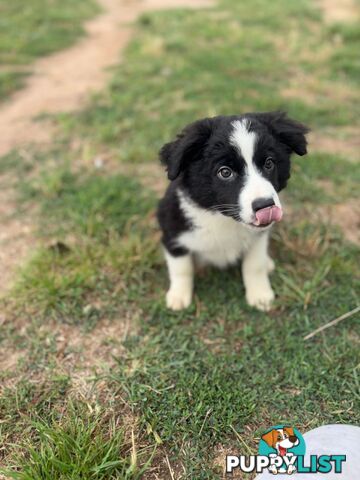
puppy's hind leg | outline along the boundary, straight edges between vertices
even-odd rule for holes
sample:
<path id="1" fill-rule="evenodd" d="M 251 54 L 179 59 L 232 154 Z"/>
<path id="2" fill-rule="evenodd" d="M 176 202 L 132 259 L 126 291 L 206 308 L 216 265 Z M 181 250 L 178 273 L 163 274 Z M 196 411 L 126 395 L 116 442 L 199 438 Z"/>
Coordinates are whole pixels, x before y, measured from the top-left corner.
<path id="1" fill-rule="evenodd" d="M 180 310 L 186 308 L 191 304 L 194 279 L 194 266 L 192 257 L 190 253 L 178 256 L 171 255 L 165 248 L 165 258 L 167 263 L 170 282 L 170 287 L 166 296 L 166 301 L 167 307 L 173 310 Z"/>

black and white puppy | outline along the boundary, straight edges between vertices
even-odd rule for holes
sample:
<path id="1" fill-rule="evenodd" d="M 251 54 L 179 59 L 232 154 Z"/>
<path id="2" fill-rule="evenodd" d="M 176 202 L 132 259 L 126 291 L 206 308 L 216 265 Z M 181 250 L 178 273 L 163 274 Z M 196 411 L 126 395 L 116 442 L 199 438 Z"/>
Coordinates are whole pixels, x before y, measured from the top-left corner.
<path id="1" fill-rule="evenodd" d="M 273 223 L 281 219 L 282 209 L 278 194 L 285 186 L 290 176 L 290 154 L 305 155 L 307 143 L 305 135 L 308 131 L 307 127 L 289 118 L 282 112 L 264 113 L 252 113 L 236 116 L 220 116 L 199 120 L 185 127 L 173 142 L 164 145 L 160 152 L 161 161 L 165 164 L 171 182 L 164 197 L 159 203 L 158 215 L 170 280 L 170 287 L 166 295 L 167 306 L 176 311 L 190 306 L 192 297 L 194 273 L 194 264 L 210 264 L 222 268 L 233 264 L 242 258 L 242 271 L 248 304 L 263 310 L 269 310 L 274 297 L 268 275 L 274 268 L 274 263 L 268 254 L 269 231 Z"/>

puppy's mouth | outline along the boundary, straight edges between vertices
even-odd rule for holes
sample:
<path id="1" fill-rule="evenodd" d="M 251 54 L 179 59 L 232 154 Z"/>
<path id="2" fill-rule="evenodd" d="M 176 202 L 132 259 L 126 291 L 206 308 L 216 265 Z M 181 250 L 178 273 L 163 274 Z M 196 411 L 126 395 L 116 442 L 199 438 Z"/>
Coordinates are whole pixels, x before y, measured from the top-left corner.
<path id="1" fill-rule="evenodd" d="M 278 449 L 279 448 L 280 457 L 281 456 L 285 456 L 287 452 L 287 448 L 285 448 L 279 445 Z"/>
<path id="2" fill-rule="evenodd" d="M 241 213 L 227 212 L 222 212 L 225 216 L 229 216 L 238 222 L 242 223 L 249 228 L 253 230 L 265 230 L 272 225 L 272 224 L 281 220 L 283 215 L 283 211 L 281 207 L 274 205 L 272 206 L 257 210 L 251 222 L 246 221 L 242 217 Z"/>
<path id="3" fill-rule="evenodd" d="M 278 222 L 282 219 L 283 213 L 281 207 L 273 205 L 272 206 L 257 210 L 255 213 L 255 218 L 252 224 L 253 226 L 262 228 L 266 227 L 270 225 L 274 222 Z"/>

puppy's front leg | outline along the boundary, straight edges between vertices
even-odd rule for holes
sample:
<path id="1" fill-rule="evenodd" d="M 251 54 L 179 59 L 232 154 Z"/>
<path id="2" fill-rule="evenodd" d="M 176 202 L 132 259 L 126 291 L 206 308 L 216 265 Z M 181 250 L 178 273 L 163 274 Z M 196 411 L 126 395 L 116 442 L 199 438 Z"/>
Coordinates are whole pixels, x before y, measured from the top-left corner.
<path id="1" fill-rule="evenodd" d="M 192 256 L 189 254 L 178 256 L 172 256 L 165 248 L 165 256 L 169 272 L 170 286 L 166 296 L 166 301 L 167 307 L 173 310 L 180 310 L 186 308 L 190 305 L 192 298 L 194 275 L 194 268 Z"/>
<path id="2" fill-rule="evenodd" d="M 242 269 L 243 276 L 246 292 L 246 297 L 248 304 L 264 311 L 270 310 L 274 295 L 268 276 L 269 266 L 269 257 L 267 252 L 268 242 L 268 233 L 264 232 L 252 245 L 245 255 L 243 260 Z"/>

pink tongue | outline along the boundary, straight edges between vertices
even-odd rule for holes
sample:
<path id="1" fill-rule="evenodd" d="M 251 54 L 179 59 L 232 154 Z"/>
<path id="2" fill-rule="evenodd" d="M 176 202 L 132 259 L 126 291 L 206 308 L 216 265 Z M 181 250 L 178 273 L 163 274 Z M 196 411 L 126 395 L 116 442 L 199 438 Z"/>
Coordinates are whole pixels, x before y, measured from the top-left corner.
<path id="1" fill-rule="evenodd" d="M 256 221 L 253 223 L 256 225 L 267 225 L 271 223 L 272 222 L 277 222 L 281 220 L 282 216 L 282 210 L 280 207 L 276 206 L 272 206 L 265 208 L 261 209 L 256 212 Z"/>

